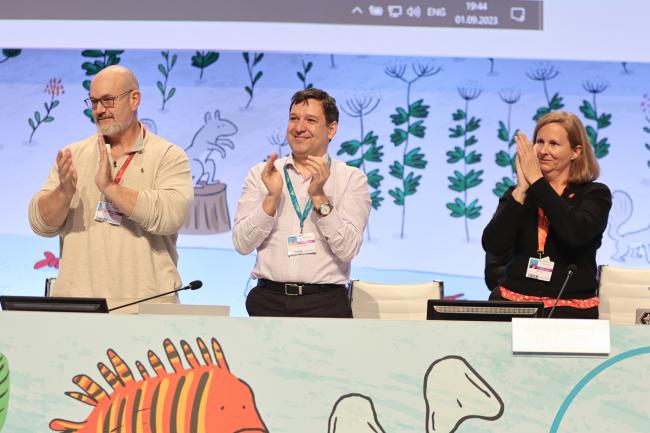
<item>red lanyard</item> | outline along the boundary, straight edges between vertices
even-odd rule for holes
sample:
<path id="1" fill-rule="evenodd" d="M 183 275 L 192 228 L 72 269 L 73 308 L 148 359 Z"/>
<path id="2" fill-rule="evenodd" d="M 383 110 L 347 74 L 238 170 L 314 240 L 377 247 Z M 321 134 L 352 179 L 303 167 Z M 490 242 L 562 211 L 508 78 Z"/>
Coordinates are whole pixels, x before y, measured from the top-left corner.
<path id="1" fill-rule="evenodd" d="M 550 220 L 546 217 L 542 208 L 538 208 L 537 214 L 538 216 L 538 222 L 537 226 L 538 230 L 538 248 L 537 250 L 541 257 L 543 255 L 550 225 Z"/>
<path id="2" fill-rule="evenodd" d="M 123 164 L 117 174 L 114 180 L 114 184 L 119 184 L 127 168 L 133 159 L 135 155 L 135 153 L 131 153 Z"/>

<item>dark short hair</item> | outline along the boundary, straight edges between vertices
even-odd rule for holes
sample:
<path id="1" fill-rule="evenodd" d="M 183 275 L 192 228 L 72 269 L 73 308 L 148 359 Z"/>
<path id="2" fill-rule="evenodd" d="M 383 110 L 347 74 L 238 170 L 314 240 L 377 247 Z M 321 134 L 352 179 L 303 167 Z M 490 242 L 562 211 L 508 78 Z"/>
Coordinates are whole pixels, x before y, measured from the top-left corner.
<path id="1" fill-rule="evenodd" d="M 290 110 L 296 104 L 306 103 L 310 98 L 321 102 L 324 112 L 327 126 L 328 125 L 335 121 L 338 122 L 339 118 L 339 111 L 336 105 L 336 100 L 326 92 L 317 88 L 309 88 L 296 92 L 291 99 Z"/>

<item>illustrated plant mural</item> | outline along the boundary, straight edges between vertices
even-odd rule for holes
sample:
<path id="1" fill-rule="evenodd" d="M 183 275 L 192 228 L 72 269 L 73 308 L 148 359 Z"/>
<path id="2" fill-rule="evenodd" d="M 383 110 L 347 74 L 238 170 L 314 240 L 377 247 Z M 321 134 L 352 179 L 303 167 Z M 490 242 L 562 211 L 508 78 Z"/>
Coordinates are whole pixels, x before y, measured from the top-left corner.
<path id="1" fill-rule="evenodd" d="M 2 55 L 3 57 L 4 58 L 0 59 L 0 64 L 1 64 L 13 58 L 17 57 L 21 54 L 22 50 L 20 49 L 12 49 L 4 48 L 6 49 L 2 49 Z"/>
<path id="2" fill-rule="evenodd" d="M 481 95 L 482 89 L 474 84 L 467 86 L 459 86 L 457 90 L 459 95 L 465 102 L 464 109 L 457 109 L 452 115 L 452 120 L 457 123 L 453 128 L 449 128 L 449 137 L 463 139 L 462 146 L 455 146 L 453 150 L 447 152 L 447 163 L 454 164 L 462 161 L 463 171 L 454 170 L 453 176 L 448 177 L 449 183 L 448 188 L 462 194 L 463 198 L 457 198 L 445 206 L 451 211 L 450 216 L 454 218 L 463 218 L 467 243 L 470 239 L 468 223 L 468 219 L 475 219 L 480 216 L 482 207 L 476 198 L 469 203 L 468 190 L 477 186 L 482 183 L 481 177 L 483 170 L 472 169 L 468 171 L 468 167 L 481 162 L 482 154 L 473 150 L 468 153 L 468 148 L 477 144 L 478 140 L 472 133 L 480 128 L 481 119 L 469 115 L 469 103 Z"/>
<path id="3" fill-rule="evenodd" d="M 553 65 L 547 64 L 542 64 L 535 68 L 526 73 L 529 78 L 533 80 L 542 82 L 547 105 L 539 107 L 532 119 L 537 122 L 542 116 L 551 112 L 562 109 L 564 105 L 562 101 L 563 99 L 557 91 L 551 98 L 549 95 L 548 82 L 558 76 L 559 72 Z"/>
<path id="4" fill-rule="evenodd" d="M 488 58 L 489 64 L 489 70 L 487 75 L 489 76 L 493 76 L 497 75 L 496 71 L 495 70 L 495 59 L 493 58 Z"/>
<path id="5" fill-rule="evenodd" d="M 44 102 L 44 107 L 45 111 L 43 115 L 38 110 L 34 112 L 34 118 L 29 118 L 28 123 L 31 129 L 31 133 L 28 141 L 31 143 L 34 135 L 39 126 L 44 123 L 50 123 L 55 119 L 51 114 L 52 110 L 59 105 L 60 101 L 55 98 L 64 93 L 64 87 L 61 83 L 62 79 L 52 78 L 45 87 L 44 92 L 51 96 L 49 102 Z"/>
<path id="6" fill-rule="evenodd" d="M 597 95 L 604 92 L 610 85 L 606 82 L 583 81 L 582 85 L 584 90 L 592 94 L 592 103 L 587 100 L 583 100 L 582 104 L 579 108 L 587 120 L 595 121 L 595 128 L 591 125 L 586 125 L 586 130 L 589 140 L 593 147 L 595 155 L 599 159 L 605 157 L 609 152 L 610 143 L 608 141 L 607 137 L 599 138 L 599 131 L 611 125 L 611 114 L 605 113 L 598 114 L 597 103 Z"/>
<path id="7" fill-rule="evenodd" d="M 206 68 L 213 64 L 218 60 L 220 56 L 219 52 L 209 51 L 196 51 L 196 54 L 191 57 L 191 65 L 196 68 L 200 69 L 200 74 L 199 79 L 202 80 L 204 71 Z"/>
<path id="8" fill-rule="evenodd" d="M 643 131 L 648 134 L 650 134 L 650 95 L 644 94 L 641 102 L 641 106 L 646 124 L 647 125 L 643 127 Z M 650 152 L 650 144 L 646 142 L 644 147 Z M 647 165 L 650 169 L 650 158 L 647 162 Z"/>
<path id="9" fill-rule="evenodd" d="M 302 71 L 298 71 L 297 74 L 298 77 L 302 83 L 304 89 L 312 88 L 313 87 L 313 83 L 308 82 L 307 74 L 308 76 L 308 74 L 311 70 L 313 66 L 313 62 L 310 61 L 306 62 L 303 60 L 301 60 L 302 66 Z"/>
<path id="10" fill-rule="evenodd" d="M 415 77 L 409 80 L 405 78 L 406 65 L 388 67 L 384 70 L 388 76 L 399 80 L 406 84 L 406 107 L 396 107 L 396 114 L 390 115 L 392 123 L 396 126 L 404 125 L 406 128 L 395 128 L 390 138 L 394 146 L 403 146 L 403 155 L 401 161 L 394 161 L 389 168 L 389 174 L 402 182 L 400 186 L 389 190 L 389 194 L 393 197 L 395 204 L 402 207 L 402 216 L 400 238 L 404 239 L 406 212 L 406 198 L 411 195 L 416 194 L 422 175 L 415 175 L 415 171 L 406 172 L 406 166 L 419 170 L 423 170 L 427 164 L 424 153 L 420 153 L 421 147 L 416 147 L 409 151 L 410 137 L 424 139 L 426 127 L 422 124 L 429 114 L 429 106 L 424 104 L 423 98 L 411 103 L 412 85 L 420 79 L 435 75 L 440 72 L 442 68 L 432 65 L 412 64 L 411 68 Z"/>
<path id="11" fill-rule="evenodd" d="M 161 111 L 164 111 L 166 103 L 173 97 L 176 91 L 175 86 L 168 90 L 168 82 L 171 71 L 175 65 L 177 60 L 177 55 L 173 54 L 170 61 L 169 57 L 170 51 L 161 51 L 161 54 L 165 61 L 164 66 L 162 63 L 158 64 L 158 69 L 164 77 L 164 81 L 157 81 L 157 87 L 161 94 L 162 98 L 162 102 Z"/>
<path id="12" fill-rule="evenodd" d="M 4 354 L 0 353 L 0 432 L 5 424 L 9 406 L 9 388 L 10 384 L 9 367 L 8 359 Z"/>
<path id="13" fill-rule="evenodd" d="M 84 70 L 86 76 L 91 77 L 95 75 L 106 67 L 118 64 L 121 60 L 120 55 L 124 53 L 124 50 L 103 50 L 90 49 L 82 51 L 81 56 L 91 59 L 96 59 L 93 61 L 86 61 L 80 66 Z M 83 113 L 90 121 L 94 123 L 91 108 L 86 108 Z M 90 78 L 83 81 L 83 86 L 89 93 L 91 81 Z"/>
<path id="14" fill-rule="evenodd" d="M 269 143 L 274 146 L 277 146 L 277 150 L 276 150 L 280 158 L 283 156 L 283 148 L 288 147 L 288 143 L 286 135 L 276 134 L 272 134 L 268 139 Z"/>
<path id="15" fill-rule="evenodd" d="M 492 191 L 497 197 L 502 197 L 509 187 L 514 185 L 516 178 L 516 168 L 515 164 L 516 158 L 516 148 L 513 149 L 515 143 L 514 139 L 519 129 L 512 131 L 511 124 L 512 107 L 520 100 L 521 92 L 517 90 L 509 89 L 499 91 L 499 96 L 502 101 L 507 104 L 508 109 L 505 123 L 500 120 L 497 132 L 497 137 L 506 144 L 505 150 L 498 151 L 495 156 L 495 161 L 498 166 L 510 169 L 510 175 L 507 177 L 504 176 L 501 181 L 496 182 L 495 187 Z"/>
<path id="16" fill-rule="evenodd" d="M 263 53 L 253 53 L 252 58 L 249 52 L 243 52 L 242 55 L 247 67 L 248 77 L 249 75 L 250 85 L 245 86 L 245 90 L 249 96 L 249 99 L 247 103 L 245 108 L 249 108 L 254 96 L 254 90 L 256 83 L 260 80 L 264 73 L 261 70 L 256 72 L 254 69 L 258 64 L 263 59 L 264 55 Z"/>
<path id="17" fill-rule="evenodd" d="M 368 171 L 366 163 L 381 163 L 383 159 L 383 146 L 377 144 L 378 136 L 371 130 L 366 133 L 364 129 L 364 117 L 368 115 L 375 110 L 380 102 L 380 99 L 375 100 L 371 97 L 349 99 L 346 101 L 346 105 L 340 107 L 347 115 L 359 119 L 360 131 L 360 140 L 355 139 L 346 141 L 342 143 L 337 155 L 346 154 L 352 156 L 360 155 L 357 158 L 347 161 L 347 164 L 361 169 L 367 176 L 369 186 L 373 190 L 370 195 L 373 209 L 378 209 L 384 199 L 381 195 L 380 185 L 384 177 L 379 173 L 379 169 L 375 169 Z M 368 223 L 366 229 L 367 238 L 371 241 L 370 226 Z"/>

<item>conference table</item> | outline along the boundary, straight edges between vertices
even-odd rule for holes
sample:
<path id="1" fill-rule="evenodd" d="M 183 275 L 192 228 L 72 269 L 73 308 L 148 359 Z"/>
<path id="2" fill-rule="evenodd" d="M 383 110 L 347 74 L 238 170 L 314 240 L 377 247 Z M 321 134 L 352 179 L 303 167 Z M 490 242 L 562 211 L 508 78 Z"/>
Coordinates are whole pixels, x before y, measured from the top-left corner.
<path id="1" fill-rule="evenodd" d="M 611 353 L 607 356 L 513 356 L 510 322 L 390 321 L 352 319 L 295 319 L 186 316 L 47 313 L 0 311 L 0 426 L 2 433 L 31 433 L 55 430 L 73 432 L 285 432 L 374 433 L 451 432 L 650 432 L 650 326 L 611 326 Z"/>

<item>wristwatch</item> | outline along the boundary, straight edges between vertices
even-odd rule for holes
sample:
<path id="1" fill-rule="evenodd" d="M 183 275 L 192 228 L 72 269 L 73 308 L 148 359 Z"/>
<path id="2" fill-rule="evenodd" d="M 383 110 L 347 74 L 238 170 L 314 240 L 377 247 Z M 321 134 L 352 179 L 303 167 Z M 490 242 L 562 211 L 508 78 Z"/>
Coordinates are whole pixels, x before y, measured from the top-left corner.
<path id="1" fill-rule="evenodd" d="M 332 204 L 328 202 L 326 202 L 319 206 L 320 207 L 313 209 L 321 216 L 326 216 L 330 214 L 332 212 L 333 208 Z"/>

